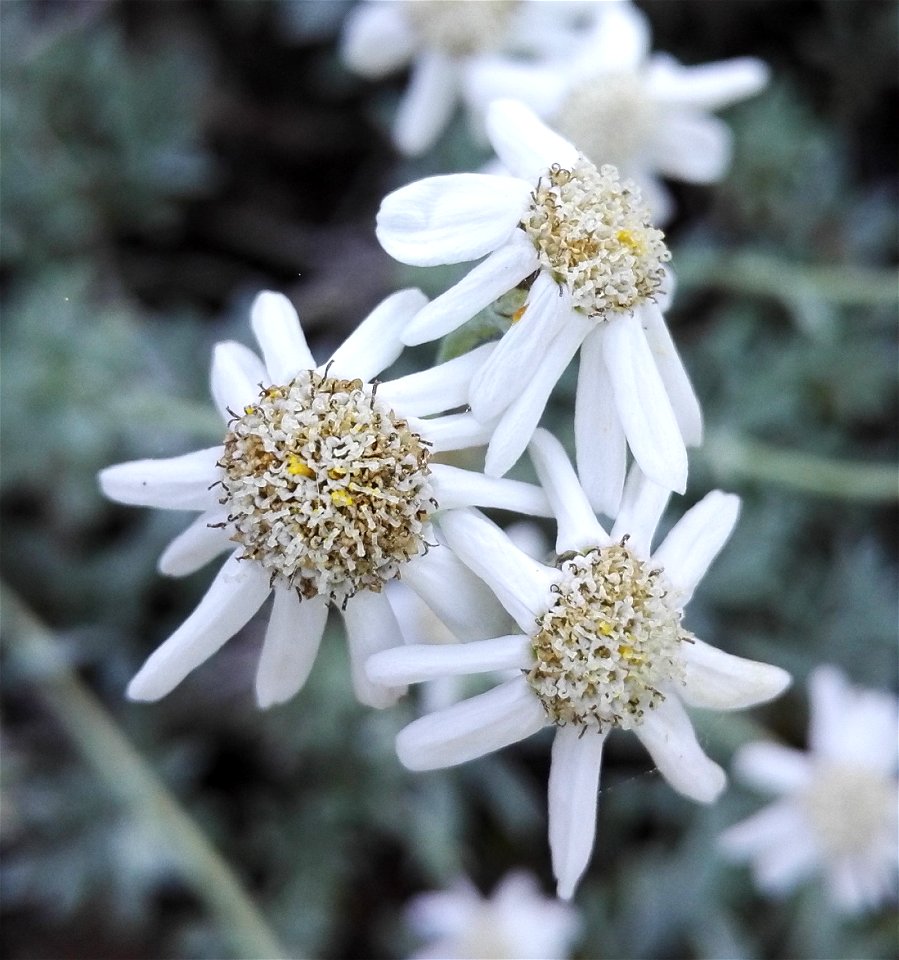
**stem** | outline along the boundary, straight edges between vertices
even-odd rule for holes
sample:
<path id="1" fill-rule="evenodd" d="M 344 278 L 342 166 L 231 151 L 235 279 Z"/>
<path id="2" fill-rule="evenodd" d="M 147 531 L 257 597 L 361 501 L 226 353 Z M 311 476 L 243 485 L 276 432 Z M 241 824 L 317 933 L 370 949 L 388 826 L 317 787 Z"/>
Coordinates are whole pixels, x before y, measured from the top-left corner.
<path id="1" fill-rule="evenodd" d="M 779 258 L 752 251 L 721 254 L 710 250 L 698 250 L 686 248 L 675 253 L 673 260 L 678 283 L 686 287 L 709 285 L 743 293 L 769 295 L 790 303 L 805 299 L 822 300 L 836 304 L 859 304 L 864 305 L 895 304 L 899 274 L 890 268 L 876 269 L 847 265 L 809 265 L 786 263 Z"/>
<path id="2" fill-rule="evenodd" d="M 106 783 L 111 793 L 127 806 L 136 820 L 141 821 L 155 834 L 166 838 L 170 855 L 180 864 L 184 876 L 230 938 L 237 957 L 269 960 L 288 956 L 227 864 L 165 786 L 122 733 L 109 714 L 66 663 L 50 630 L 42 624 L 6 585 L 0 586 L 6 628 L 11 638 L 10 653 L 36 687 L 47 709 L 52 712 L 72 739 L 81 754 Z"/>
<path id="3" fill-rule="evenodd" d="M 773 483 L 821 496 L 864 501 L 894 501 L 899 499 L 899 469 L 895 465 L 833 460 L 815 455 L 782 449 L 763 443 L 730 435 L 720 434 L 709 438 L 704 453 L 713 470 L 722 480 L 747 479 Z"/>

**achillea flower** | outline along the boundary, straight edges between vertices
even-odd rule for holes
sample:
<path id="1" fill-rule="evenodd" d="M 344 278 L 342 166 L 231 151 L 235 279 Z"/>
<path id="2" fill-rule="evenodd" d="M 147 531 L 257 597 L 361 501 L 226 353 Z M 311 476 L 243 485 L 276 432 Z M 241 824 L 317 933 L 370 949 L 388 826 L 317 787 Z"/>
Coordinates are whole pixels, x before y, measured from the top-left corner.
<path id="1" fill-rule="evenodd" d="M 396 292 L 376 308 L 323 366 L 315 364 L 292 306 L 281 294 L 261 293 L 252 308 L 252 325 L 265 361 L 237 342 L 220 343 L 215 350 L 211 377 L 212 395 L 227 424 L 223 444 L 170 459 L 133 461 L 102 470 L 99 483 L 107 496 L 122 503 L 201 512 L 199 518 L 165 550 L 158 565 L 164 574 L 187 575 L 225 551 L 232 551 L 198 608 L 147 661 L 128 687 L 129 696 L 142 701 L 160 699 L 242 627 L 273 592 L 274 601 L 256 678 L 257 699 L 263 707 L 286 700 L 299 690 L 312 667 L 331 601 L 341 610 L 347 628 L 355 689 L 361 702 L 382 707 L 394 701 L 398 693 L 368 681 L 361 666 L 366 655 L 399 642 L 400 631 L 382 587 L 401 575 L 452 628 L 477 611 L 477 592 L 469 584 L 471 576 L 446 547 L 435 543 L 432 522 L 436 510 L 477 503 L 546 514 L 545 496 L 531 485 L 494 479 L 432 461 L 431 454 L 483 443 L 489 432 L 467 413 L 419 419 L 463 404 L 478 357 L 461 357 L 430 370 L 383 383 L 367 382 L 395 361 L 403 348 L 396 331 L 427 300 L 418 290 Z"/>
<path id="2" fill-rule="evenodd" d="M 529 109 L 513 101 L 496 101 L 488 112 L 488 130 L 494 148 L 515 176 L 461 174 L 423 179 L 385 197 L 378 218 L 378 236 L 385 249 L 398 260 L 422 266 L 488 257 L 457 284 L 423 308 L 402 333 L 409 344 L 444 336 L 519 284 L 528 294 L 510 329 L 472 380 L 470 399 L 473 414 L 483 422 L 499 418 L 488 448 L 485 472 L 499 476 L 506 472 L 522 453 L 558 378 L 582 346 L 575 414 L 575 431 L 579 474 L 595 508 L 612 517 L 617 511 L 626 472 L 627 445 L 646 476 L 668 489 L 684 492 L 687 473 L 686 446 L 701 443 L 702 427 L 700 408 L 656 301 L 663 295 L 669 254 L 634 185 L 621 181 L 613 167 L 597 168 L 565 140 L 544 126 Z"/>
<path id="3" fill-rule="evenodd" d="M 499 882 L 490 897 L 484 898 L 467 878 L 461 877 L 450 890 L 426 893 L 416 896 L 407 907 L 408 924 L 417 935 L 428 942 L 410 960 L 480 960 L 487 957 L 499 960 L 559 960 L 570 955 L 573 942 L 579 931 L 580 922 L 572 906 L 544 896 L 532 875 L 516 870 L 508 874 Z"/>
<path id="4" fill-rule="evenodd" d="M 703 643 L 682 626 L 683 609 L 700 579 L 729 536 L 738 516 L 738 498 L 715 490 L 685 514 L 657 549 L 651 550 L 652 536 L 670 494 L 633 470 L 621 510 L 610 534 L 599 524 L 559 443 L 539 429 L 531 444 L 532 456 L 558 522 L 557 565 L 551 568 L 526 556 L 490 521 L 473 511 L 454 511 L 441 519 L 442 532 L 459 557 L 491 587 L 523 632 L 454 646 L 409 646 L 379 653 L 368 660 L 368 675 L 378 683 L 411 683 L 444 676 L 517 668 L 520 675 L 482 694 L 412 722 L 397 736 L 397 754 L 409 769 L 424 770 L 459 764 L 525 738 L 548 725 L 556 726 L 549 785 L 549 838 L 559 895 L 570 899 L 589 859 L 594 839 L 600 767 L 604 740 L 613 729 L 633 730 L 662 774 L 677 791 L 699 802 L 713 802 L 725 785 L 725 772 L 702 752 L 683 705 L 722 710 L 742 709 L 777 696 L 787 685 L 790 677 L 780 668 L 732 656 Z"/>
<path id="5" fill-rule="evenodd" d="M 809 683 L 811 710 L 808 753 L 765 741 L 749 744 L 738 750 L 734 762 L 737 777 L 761 791 L 774 794 L 779 798 L 755 815 L 727 830 L 720 839 L 723 851 L 734 859 L 749 862 L 758 888 L 773 895 L 782 895 L 817 873 L 822 875 L 833 904 L 850 915 L 874 908 L 897 893 L 899 784 L 897 771 L 897 699 L 890 693 L 853 687 L 838 669 L 826 665 L 813 671 Z"/>
<path id="6" fill-rule="evenodd" d="M 673 204 L 661 178 L 704 184 L 720 180 L 729 166 L 732 149 L 732 133 L 726 123 L 710 113 L 758 93 L 767 84 L 768 70 L 763 61 L 748 57 L 685 67 L 666 54 L 649 55 L 650 31 L 645 15 L 628 1 L 610 0 L 597 5 L 595 22 L 566 59 L 530 62 L 494 55 L 481 58 L 466 74 L 466 96 L 472 107 L 482 112 L 493 99 L 511 96 L 528 104 L 558 132 L 572 141 L 596 164 L 611 164 L 640 187 L 657 224 L 669 221 Z"/>

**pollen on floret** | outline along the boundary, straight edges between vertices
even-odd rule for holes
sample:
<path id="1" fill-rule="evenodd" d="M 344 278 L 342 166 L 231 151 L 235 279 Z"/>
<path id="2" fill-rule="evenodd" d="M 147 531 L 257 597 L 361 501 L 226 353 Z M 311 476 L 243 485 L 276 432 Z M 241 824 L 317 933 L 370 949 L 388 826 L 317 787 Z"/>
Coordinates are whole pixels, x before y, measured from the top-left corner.
<path id="1" fill-rule="evenodd" d="M 582 156 L 570 170 L 554 164 L 540 179 L 532 195 L 530 210 L 520 225 L 534 245 L 541 264 L 559 284 L 569 288 L 574 308 L 600 321 L 612 313 L 629 311 L 654 296 L 665 276 L 663 264 L 671 258 L 661 232 L 652 225 L 649 211 L 635 185 L 619 178 L 617 170 L 608 164 L 599 169 Z"/>
<path id="2" fill-rule="evenodd" d="M 341 380 L 305 370 L 287 384 L 262 387 L 258 399 L 230 422 L 221 459 L 223 498 L 233 539 L 243 547 L 242 559 L 260 563 L 269 573 L 307 598 L 322 594 L 340 602 L 362 589 L 380 592 L 385 582 L 398 576 L 404 563 L 426 551 L 430 515 L 436 506 L 429 480 L 429 445 L 359 380 Z"/>
<path id="3" fill-rule="evenodd" d="M 535 660 L 527 675 L 528 682 L 541 701 L 550 720 L 559 725 L 573 724 L 603 732 L 614 727 L 629 729 L 640 724 L 648 712 L 665 700 L 664 687 L 684 681 L 681 645 L 694 639 L 681 625 L 681 612 L 673 603 L 663 572 L 638 559 L 621 543 L 571 556 L 560 562 L 561 577 L 552 606 L 538 619 L 536 633 L 531 640 Z"/>

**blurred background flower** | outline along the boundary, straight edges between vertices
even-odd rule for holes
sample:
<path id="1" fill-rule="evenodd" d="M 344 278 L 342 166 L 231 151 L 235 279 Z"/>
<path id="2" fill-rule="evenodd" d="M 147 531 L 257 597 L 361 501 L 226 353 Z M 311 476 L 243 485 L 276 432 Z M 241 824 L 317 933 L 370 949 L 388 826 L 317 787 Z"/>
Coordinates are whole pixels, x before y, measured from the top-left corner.
<path id="1" fill-rule="evenodd" d="M 155 559 L 184 523 L 176 514 L 128 510 L 102 500 L 96 471 L 119 460 L 168 456 L 220 441 L 220 424 L 206 400 L 209 349 L 223 338 L 247 342 L 244 317 L 259 289 L 279 289 L 298 307 L 314 356 L 326 358 L 384 295 L 409 284 L 438 295 L 463 271 L 399 267 L 376 245 L 373 217 L 385 193 L 420 176 L 474 169 L 487 158 L 460 112 L 422 158 L 400 159 L 389 136 L 408 73 L 369 80 L 349 72 L 338 53 L 347 2 L 12 1 L 0 4 L 0 146 L 2 150 L 3 470 L 0 491 L 4 593 L 2 780 L 2 950 L 7 957 L 407 957 L 417 945 L 403 921 L 404 903 L 465 875 L 486 892 L 511 869 L 525 868 L 550 890 L 544 801 L 550 744 L 541 737 L 453 770 L 410 775 L 394 757 L 393 737 L 421 708 L 410 699 L 381 714 L 354 703 L 338 621 L 331 621 L 304 696 L 261 716 L 253 703 L 252 678 L 265 626 L 256 620 L 160 705 L 126 703 L 126 682 L 157 642 L 183 620 L 209 584 L 205 572 L 176 582 L 157 576 Z M 666 183 L 676 211 L 667 231 L 679 287 L 667 319 L 703 406 L 709 439 L 692 454 L 687 504 L 718 486 L 743 498 L 742 521 L 690 610 L 688 630 L 728 639 L 728 651 L 785 667 L 797 679 L 793 692 L 751 715 L 696 717 L 702 747 L 720 763 L 742 744 L 768 737 L 794 747 L 806 743 L 806 677 L 822 662 L 840 667 L 854 685 L 882 690 L 896 685 L 896 193 L 897 7 L 887 0 L 644 1 L 653 47 L 689 66 L 751 55 L 770 65 L 770 86 L 722 114 L 733 134 L 733 165 L 719 184 Z M 608 745 L 602 790 L 603 842 L 576 896 L 582 926 L 573 957 L 892 957 L 897 951 L 896 914 L 889 905 L 848 922 L 814 883 L 773 902 L 756 892 L 749 873 L 716 855 L 717 835 L 758 809 L 758 798 L 734 786 L 709 810 L 674 798 L 631 737 Z M 575 367 L 561 379 L 542 421 L 570 446 Z M 431 363 L 434 345 L 407 350 L 390 376 Z M 475 468 L 473 453 L 452 462 Z"/>

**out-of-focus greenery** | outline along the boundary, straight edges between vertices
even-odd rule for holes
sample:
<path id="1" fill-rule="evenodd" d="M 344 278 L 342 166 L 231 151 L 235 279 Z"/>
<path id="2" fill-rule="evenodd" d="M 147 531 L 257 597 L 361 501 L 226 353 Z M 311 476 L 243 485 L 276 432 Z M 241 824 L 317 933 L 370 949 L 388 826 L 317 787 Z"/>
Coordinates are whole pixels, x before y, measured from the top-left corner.
<path id="1" fill-rule="evenodd" d="M 221 429 L 205 399 L 209 347 L 221 338 L 249 339 L 245 306 L 263 285 L 283 289 L 297 304 L 314 349 L 324 355 L 389 289 L 411 281 L 437 293 L 454 272 L 400 269 L 373 242 L 373 215 L 385 191 L 420 174 L 472 167 L 482 159 L 461 118 L 427 159 L 396 158 L 385 133 L 405 76 L 370 84 L 344 71 L 335 50 L 343 3 L 7 2 L 0 4 L 3 369 L 3 578 L 52 634 L 4 610 L 2 774 L 2 943 L 6 957 L 219 957 L 264 955 L 276 939 L 287 956 L 402 957 L 414 947 L 400 919 L 407 898 L 466 872 L 487 890 L 511 867 L 531 868 L 550 887 L 544 795 L 549 755 L 545 735 L 454 770 L 412 775 L 392 755 L 392 737 L 416 712 L 415 696 L 380 714 L 354 704 L 338 622 L 332 623 L 308 685 L 292 703 L 263 714 L 253 706 L 252 679 L 265 617 L 259 617 L 159 705 L 130 705 L 122 695 L 129 676 L 203 594 L 210 570 L 174 583 L 156 574 L 155 559 L 185 518 L 110 505 L 96 491 L 95 471 L 121 459 L 175 454 L 217 441 Z M 674 187 L 682 212 L 669 231 L 680 284 L 670 322 L 705 407 L 709 442 L 693 456 L 690 488 L 669 519 L 718 484 L 743 496 L 742 522 L 691 606 L 688 627 L 730 651 L 782 664 L 797 678 L 794 690 L 767 708 L 731 716 L 696 716 L 703 744 L 725 766 L 735 746 L 763 735 L 803 745 L 807 719 L 804 678 L 820 662 L 837 663 L 859 684 L 885 688 L 896 684 L 896 302 L 896 6 L 886 1 L 683 0 L 645 3 L 658 47 L 692 63 L 752 53 L 770 62 L 774 81 L 764 94 L 725 113 L 737 137 L 732 173 L 717 187 Z M 578 957 L 890 957 L 898 950 L 893 910 L 841 923 L 815 883 L 775 903 L 753 892 L 747 872 L 718 858 L 714 838 L 760 802 L 736 785 L 710 810 L 683 801 L 654 772 L 633 738 L 612 736 L 604 769 L 596 854 L 576 899 L 586 924 Z M 572 370 L 556 392 L 545 422 L 570 441 Z M 402 370 L 431 361 L 428 347 L 408 352 Z"/>

